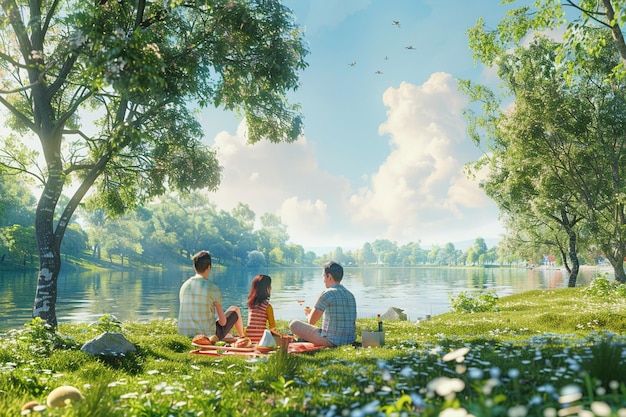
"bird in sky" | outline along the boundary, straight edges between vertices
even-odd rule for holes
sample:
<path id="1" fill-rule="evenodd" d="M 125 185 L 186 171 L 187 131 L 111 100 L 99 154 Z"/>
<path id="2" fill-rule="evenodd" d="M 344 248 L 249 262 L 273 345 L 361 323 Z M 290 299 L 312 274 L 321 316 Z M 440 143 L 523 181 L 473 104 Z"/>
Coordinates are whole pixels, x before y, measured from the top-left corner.
<path id="1" fill-rule="evenodd" d="M 400 25 L 400 22 L 396 20 L 393 20 L 392 23 L 392 25 L 398 27 L 399 29 Z"/>
<path id="2" fill-rule="evenodd" d="M 349 66 L 353 67 L 356 66 L 356 61 L 354 61 L 350 63 Z"/>
<path id="3" fill-rule="evenodd" d="M 412 46 L 414 45 L 409 45 L 405 47 L 405 49 L 409 50 L 413 50 L 417 49 Z"/>
<path id="4" fill-rule="evenodd" d="M 378 70 L 374 73 L 378 75 L 383 74 L 383 72 L 379 70 Z"/>

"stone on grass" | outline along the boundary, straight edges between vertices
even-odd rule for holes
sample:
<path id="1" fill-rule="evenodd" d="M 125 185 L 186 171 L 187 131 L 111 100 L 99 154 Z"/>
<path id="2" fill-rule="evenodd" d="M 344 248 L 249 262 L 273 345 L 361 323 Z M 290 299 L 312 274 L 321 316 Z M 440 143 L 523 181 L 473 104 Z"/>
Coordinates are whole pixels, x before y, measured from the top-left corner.
<path id="1" fill-rule="evenodd" d="M 76 388 L 72 386 L 60 386 L 50 392 L 47 398 L 47 403 L 48 407 L 55 408 L 59 408 L 64 407 L 70 402 L 75 402 L 79 401 L 83 399 L 81 392 Z"/>
<path id="2" fill-rule="evenodd" d="M 405 314 L 403 309 L 395 307 L 390 307 L 381 317 L 381 319 L 386 320 L 401 320 L 406 321 L 407 319 L 407 315 Z"/>
<path id="3" fill-rule="evenodd" d="M 136 351 L 136 347 L 120 333 L 114 332 L 105 332 L 99 336 L 85 343 L 81 348 L 82 352 L 93 355 L 114 355 L 112 356 L 122 355 L 127 353 Z"/>

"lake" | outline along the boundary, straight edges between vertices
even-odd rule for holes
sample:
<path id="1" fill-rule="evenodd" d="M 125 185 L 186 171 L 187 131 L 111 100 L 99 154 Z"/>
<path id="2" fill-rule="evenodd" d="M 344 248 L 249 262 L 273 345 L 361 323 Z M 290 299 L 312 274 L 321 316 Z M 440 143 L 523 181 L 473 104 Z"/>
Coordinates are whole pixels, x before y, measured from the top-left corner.
<path id="1" fill-rule="evenodd" d="M 449 298 L 465 290 L 494 290 L 500 297 L 535 289 L 561 288 L 567 286 L 567 275 L 558 269 L 420 267 L 416 268 L 373 268 L 346 268 L 343 284 L 354 293 L 357 300 L 357 313 L 359 318 L 371 318 L 384 313 L 391 307 L 402 308 L 410 320 L 448 312 L 450 304 Z M 178 291 L 183 281 L 194 273 L 191 268 L 169 271 L 80 272 L 61 273 L 58 283 L 57 318 L 59 323 L 91 323 L 107 312 L 123 321 L 145 322 L 166 318 L 176 318 L 178 313 Z M 239 305 L 244 313 L 250 284 L 256 274 L 263 273 L 272 276 L 272 303 L 277 321 L 304 317 L 304 306 L 312 306 L 323 287 L 321 267 L 308 268 L 253 269 L 235 268 L 214 268 L 211 273 L 222 290 L 224 306 Z M 0 330 L 22 327 L 31 317 L 36 284 L 36 272 L 11 272 L 1 271 L 0 276 Z M 588 283 L 595 273 L 593 269 L 579 274 L 578 285 Z M 305 300 L 301 305 L 297 300 Z"/>

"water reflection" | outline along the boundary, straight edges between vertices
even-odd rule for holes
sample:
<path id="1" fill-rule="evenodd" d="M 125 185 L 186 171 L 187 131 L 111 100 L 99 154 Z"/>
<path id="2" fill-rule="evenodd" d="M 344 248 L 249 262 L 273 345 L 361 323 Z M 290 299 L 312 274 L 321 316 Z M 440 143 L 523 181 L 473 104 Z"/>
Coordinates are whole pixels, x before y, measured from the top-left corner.
<path id="1" fill-rule="evenodd" d="M 557 288 L 567 286 L 567 275 L 558 270 L 533 270 L 505 268 L 347 268 L 344 283 L 356 296 L 358 317 L 374 317 L 392 307 L 402 308 L 411 320 L 448 311 L 450 298 L 465 290 L 493 290 L 501 296 L 537 289 Z M 140 270 L 117 272 L 65 272 L 59 278 L 57 312 L 58 322 L 91 323 L 104 313 L 110 313 L 122 320 L 144 322 L 165 318 L 176 318 L 178 310 L 178 291 L 183 281 L 193 274 L 189 267 L 178 271 L 152 271 Z M 212 275 L 222 290 L 224 306 L 239 305 L 246 314 L 245 307 L 250 284 L 256 274 L 263 273 L 272 276 L 272 302 L 277 320 L 287 320 L 304 317 L 303 306 L 312 305 L 323 288 L 321 268 L 267 269 L 262 270 L 213 268 Z M 19 327 L 30 320 L 36 283 L 36 273 L 10 272 L 2 271 L 0 275 L 0 329 Z M 580 275 L 578 284 L 582 285 L 590 280 L 594 272 L 588 271 Z M 305 300 L 301 305 L 297 300 Z"/>

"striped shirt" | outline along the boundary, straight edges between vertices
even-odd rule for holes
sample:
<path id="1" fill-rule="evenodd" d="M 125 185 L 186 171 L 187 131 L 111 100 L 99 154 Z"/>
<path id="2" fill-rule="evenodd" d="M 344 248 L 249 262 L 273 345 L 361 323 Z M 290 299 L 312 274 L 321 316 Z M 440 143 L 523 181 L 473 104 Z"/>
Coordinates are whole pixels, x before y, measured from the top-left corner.
<path id="1" fill-rule="evenodd" d="M 354 343 L 356 339 L 356 302 L 352 293 L 339 283 L 328 288 L 321 294 L 316 303 L 315 308 L 323 312 L 322 325 L 322 336 L 324 336 L 336 346 Z"/>
<path id="2" fill-rule="evenodd" d="M 184 282 L 180 289 L 179 296 L 180 308 L 179 306 L 178 329 L 179 333 L 185 335 L 192 337 L 198 334 L 203 334 L 209 336 L 215 334 L 216 328 L 216 319 L 215 304 L 222 304 L 222 296 L 219 288 L 210 277 L 206 278 L 197 274 Z"/>
<path id="3" fill-rule="evenodd" d="M 246 329 L 246 336 L 250 338 L 253 343 L 258 343 L 262 337 L 265 329 L 271 329 L 275 328 L 275 321 L 272 307 L 267 300 L 260 305 L 253 307 L 248 310 L 248 323 Z"/>

